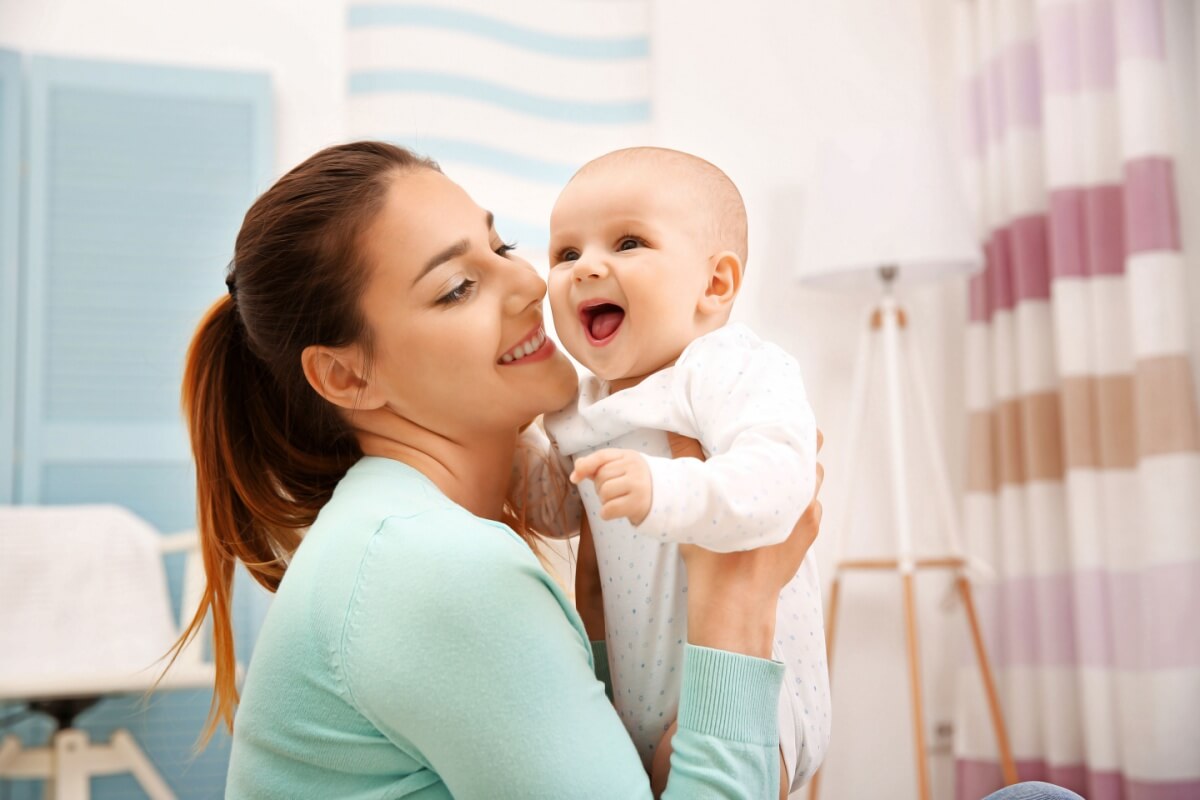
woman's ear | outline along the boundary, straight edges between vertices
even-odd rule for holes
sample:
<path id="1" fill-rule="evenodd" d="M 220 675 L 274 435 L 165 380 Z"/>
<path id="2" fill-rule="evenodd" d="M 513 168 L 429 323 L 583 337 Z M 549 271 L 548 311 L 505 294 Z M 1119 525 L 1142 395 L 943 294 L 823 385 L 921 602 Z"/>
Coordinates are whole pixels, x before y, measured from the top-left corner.
<path id="1" fill-rule="evenodd" d="M 706 289 L 699 302 L 698 311 L 704 314 L 728 313 L 740 289 L 742 277 L 743 265 L 738 255 L 731 251 L 724 251 L 713 257 L 713 264 Z"/>
<path id="2" fill-rule="evenodd" d="M 376 389 L 374 383 L 366 379 L 365 361 L 359 347 L 332 347 L 312 345 L 304 349 L 301 356 L 303 369 L 306 379 L 316 392 L 335 405 L 348 410 L 368 410 L 382 407 L 384 399 Z"/>

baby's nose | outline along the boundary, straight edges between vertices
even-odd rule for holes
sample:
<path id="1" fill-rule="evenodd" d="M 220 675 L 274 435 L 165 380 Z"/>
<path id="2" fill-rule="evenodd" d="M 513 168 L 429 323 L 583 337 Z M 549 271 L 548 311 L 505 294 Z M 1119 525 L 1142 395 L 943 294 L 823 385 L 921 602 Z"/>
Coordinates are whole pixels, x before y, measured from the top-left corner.
<path id="1" fill-rule="evenodd" d="M 582 282 L 586 280 L 603 278 L 607 271 L 606 267 L 601 259 L 587 258 L 582 256 L 577 260 L 573 269 L 573 276 L 576 282 Z"/>

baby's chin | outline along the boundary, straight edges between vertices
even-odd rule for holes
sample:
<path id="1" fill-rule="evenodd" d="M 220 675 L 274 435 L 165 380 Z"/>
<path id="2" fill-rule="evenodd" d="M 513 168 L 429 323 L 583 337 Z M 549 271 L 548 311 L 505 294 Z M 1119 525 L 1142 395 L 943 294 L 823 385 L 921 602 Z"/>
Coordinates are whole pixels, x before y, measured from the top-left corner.
<path id="1" fill-rule="evenodd" d="M 669 365 L 671 361 L 655 366 L 650 366 L 636 362 L 630 365 L 596 365 L 600 369 L 593 369 L 583 362 L 585 366 L 597 377 L 611 385 L 614 391 L 635 385 L 650 375 Z"/>

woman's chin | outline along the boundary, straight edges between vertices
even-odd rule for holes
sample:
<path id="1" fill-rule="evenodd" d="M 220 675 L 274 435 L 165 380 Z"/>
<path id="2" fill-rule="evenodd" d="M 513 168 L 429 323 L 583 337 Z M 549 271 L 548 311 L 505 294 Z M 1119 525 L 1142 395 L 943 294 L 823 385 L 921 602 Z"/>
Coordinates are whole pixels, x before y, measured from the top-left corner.
<path id="1" fill-rule="evenodd" d="M 553 357 L 553 369 L 549 369 L 544 392 L 539 399 L 544 407 L 537 413 L 548 413 L 560 410 L 573 400 L 578 390 L 579 377 L 573 364 L 560 352 Z"/>

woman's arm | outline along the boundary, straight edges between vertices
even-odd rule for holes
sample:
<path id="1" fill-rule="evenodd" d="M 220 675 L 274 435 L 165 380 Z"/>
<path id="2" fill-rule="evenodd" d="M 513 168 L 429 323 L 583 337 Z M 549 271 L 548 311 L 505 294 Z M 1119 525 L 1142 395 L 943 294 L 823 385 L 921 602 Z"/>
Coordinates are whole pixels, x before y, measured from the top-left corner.
<path id="1" fill-rule="evenodd" d="M 351 701 L 391 740 L 439 775 L 455 798 L 651 798 L 649 781 L 637 752 L 593 673 L 590 652 L 578 615 L 526 547 L 505 529 L 485 523 L 456 509 L 386 523 L 371 545 L 346 626 L 340 663 Z M 685 660 L 676 749 L 666 798 L 760 798 L 772 795 L 778 784 L 777 699 L 784 668 L 776 662 L 689 645 Z"/>

